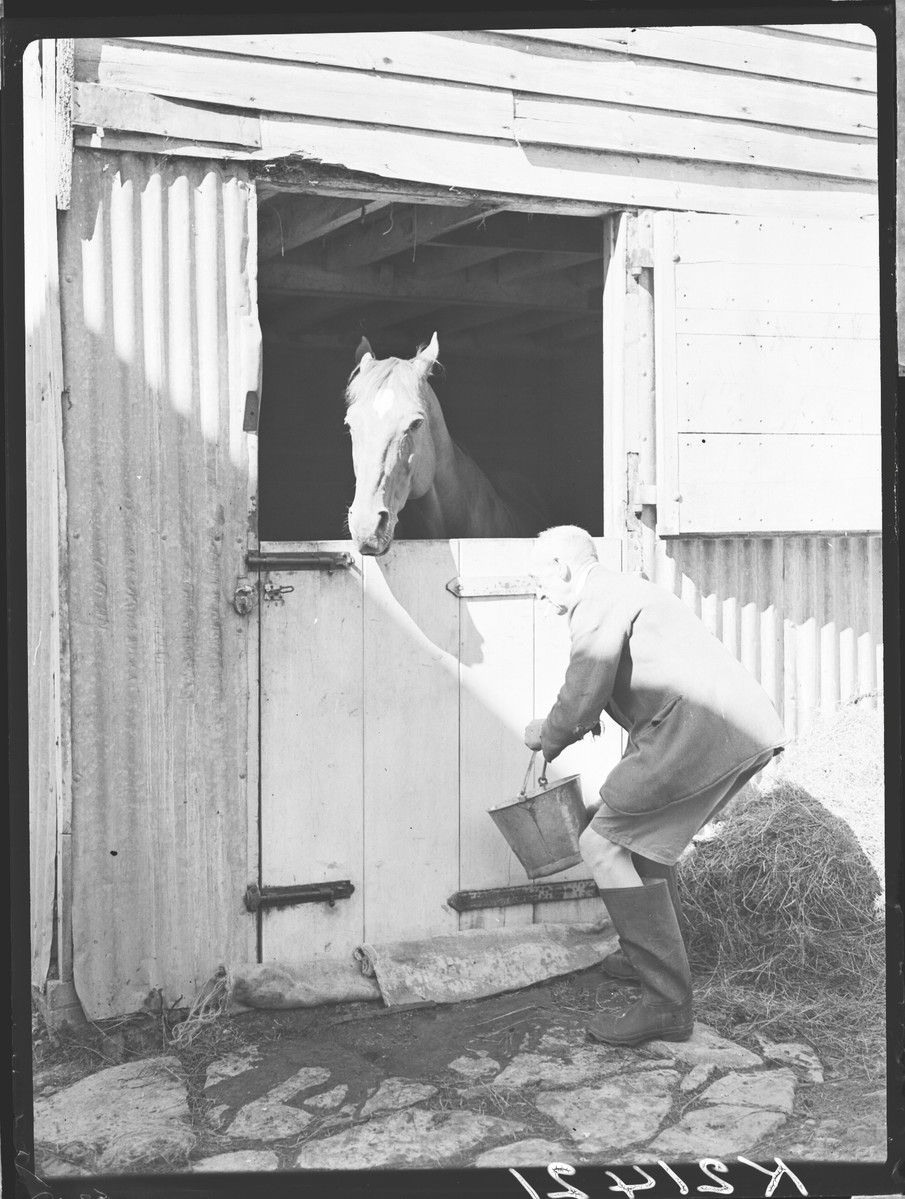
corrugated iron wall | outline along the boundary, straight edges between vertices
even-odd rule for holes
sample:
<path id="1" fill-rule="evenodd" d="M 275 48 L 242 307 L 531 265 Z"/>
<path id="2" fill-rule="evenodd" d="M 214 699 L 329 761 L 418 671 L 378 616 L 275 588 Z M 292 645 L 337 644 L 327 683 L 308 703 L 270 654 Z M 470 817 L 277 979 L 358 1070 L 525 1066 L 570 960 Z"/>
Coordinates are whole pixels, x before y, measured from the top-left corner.
<path id="1" fill-rule="evenodd" d="M 71 612 L 74 981 L 84 1008 L 94 1018 L 136 1010 L 146 1003 L 188 1001 L 220 961 L 253 955 L 253 926 L 241 899 L 257 865 L 248 862 L 246 778 L 255 769 L 247 716 L 248 662 L 253 627 L 231 605 L 248 535 L 249 453 L 242 427 L 245 396 L 254 369 L 256 233 L 253 189 L 242 172 L 203 162 L 75 151 L 71 208 L 61 225 L 63 352 L 67 389 L 63 412 L 68 497 Z"/>
<path id="2" fill-rule="evenodd" d="M 54 42 L 31 42 L 24 56 L 25 311 L 26 333 L 27 612 L 29 667 L 29 764 L 32 985 L 43 988 L 51 966 L 56 894 L 63 839 L 68 836 L 68 779 L 64 764 L 67 746 L 63 722 L 65 678 L 65 626 L 60 537 L 65 517 L 61 423 L 62 372 L 56 224 L 57 220 L 54 137 L 55 97 Z"/>
<path id="3" fill-rule="evenodd" d="M 832 710 L 838 703 L 862 696 L 871 707 L 882 690 L 882 540 L 878 535 L 696 538 L 659 539 L 651 577 L 684 599 L 704 622 L 763 684 L 793 737 L 802 732 L 816 712 Z"/>

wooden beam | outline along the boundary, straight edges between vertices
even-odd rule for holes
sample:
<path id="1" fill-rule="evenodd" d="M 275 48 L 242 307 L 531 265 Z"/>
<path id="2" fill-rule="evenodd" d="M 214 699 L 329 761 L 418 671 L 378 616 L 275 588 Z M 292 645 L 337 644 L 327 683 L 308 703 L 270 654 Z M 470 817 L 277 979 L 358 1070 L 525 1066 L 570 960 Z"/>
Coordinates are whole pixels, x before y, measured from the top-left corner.
<path id="1" fill-rule="evenodd" d="M 493 247 L 442 247 L 428 245 L 418 248 L 414 261 L 402 268 L 420 278 L 430 278 L 457 273 L 479 264 L 507 254 L 507 250 Z"/>
<path id="2" fill-rule="evenodd" d="M 489 318 L 477 335 L 479 343 L 492 344 L 496 339 L 540 333 L 551 328 L 575 321 L 579 314 L 559 312 L 541 311 L 534 313 L 523 310 L 513 315 L 505 315 L 500 319 Z"/>
<path id="3" fill-rule="evenodd" d="M 411 180 L 401 171 L 384 174 L 341 166 L 328 161 L 324 153 L 316 164 L 274 154 L 268 162 L 249 162 L 248 172 L 268 194 L 275 191 L 296 192 L 351 198 L 389 196 L 398 201 L 460 207 L 481 203 L 500 209 L 537 214 L 563 214 L 594 218 L 622 210 L 621 205 L 594 198 L 563 197 L 551 191 L 546 194 L 541 190 L 504 191 L 500 186 L 487 187 L 487 179 L 466 186 L 447 178 L 443 183 Z M 515 166 L 515 159 L 507 153 L 507 173 Z"/>
<path id="4" fill-rule="evenodd" d="M 392 202 L 386 197 L 360 202 L 354 200 L 312 196 L 281 196 L 278 203 L 274 201 L 261 205 L 258 216 L 264 226 L 259 235 L 259 260 L 263 261 L 325 237 L 388 206 Z"/>
<path id="5" fill-rule="evenodd" d="M 433 242 L 436 238 L 483 220 L 493 210 L 481 205 L 465 208 L 451 207 L 435 208 L 418 205 L 392 206 L 387 219 L 364 227 L 347 228 L 328 248 L 325 265 L 331 270 L 346 270 L 383 260 L 395 254 Z"/>
<path id="6" fill-rule="evenodd" d="M 467 305 L 482 304 L 515 308 L 586 311 L 597 302 L 592 289 L 586 290 L 574 282 L 556 278 L 542 289 L 514 282 L 507 285 L 500 285 L 490 273 L 492 265 L 476 268 L 469 279 L 422 280 L 398 275 L 388 263 L 344 272 L 332 271 L 312 265 L 296 265 L 279 259 L 262 265 L 259 274 L 259 290 L 262 294 L 277 293 L 379 300 L 383 299 L 431 301 L 439 305 Z"/>
<path id="7" fill-rule="evenodd" d="M 422 301 L 398 302 L 361 306 L 356 311 L 360 313 L 361 329 L 365 336 L 402 325 L 414 318 L 423 317 L 427 319 L 432 310 L 432 305 L 426 304 Z"/>
<path id="8" fill-rule="evenodd" d="M 497 264 L 497 275 L 500 282 L 504 282 L 551 273 L 574 266 L 596 261 L 600 262 L 602 272 L 602 250 L 595 253 L 589 252 L 585 254 L 567 252 L 513 253 Z"/>
<path id="9" fill-rule="evenodd" d="M 600 222 L 581 217 L 511 212 L 504 212 L 490 217 L 479 224 L 473 224 L 436 238 L 434 243 L 446 246 L 493 247 L 508 251 L 517 251 L 544 254 L 551 252 L 578 254 L 581 258 L 598 257 L 602 254 L 602 227 Z"/>
<path id="10" fill-rule="evenodd" d="M 234 107 L 229 111 L 196 107 L 179 100 L 82 81 L 72 84 L 73 126 L 82 129 L 127 130 L 133 133 L 144 133 L 161 138 L 183 138 L 253 149 L 261 147 L 260 121 L 257 113 L 239 111 Z"/>
<path id="11" fill-rule="evenodd" d="M 602 153 L 539 145 L 530 148 L 487 139 L 460 139 L 378 126 L 358 127 L 335 122 L 284 122 L 276 129 L 265 113 L 262 118 L 262 157 L 306 156 L 324 163 L 349 165 L 358 171 L 386 176 L 388 190 L 398 190 L 398 181 L 414 175 L 447 188 L 484 190 L 492 196 L 523 193 L 525 210 L 544 210 L 535 198 L 546 194 L 555 211 L 568 212 L 568 200 L 585 200 L 601 207 L 583 210 L 592 216 L 626 207 L 644 207 L 754 215 L 780 212 L 792 215 L 818 215 L 828 220 L 877 212 L 876 186 L 872 183 L 749 166 L 678 159 L 669 156 L 641 158 L 636 154 Z M 279 164 L 267 172 L 268 177 L 289 167 Z M 507 209 L 519 207 L 507 198 Z"/>
<path id="12" fill-rule="evenodd" d="M 441 353 L 444 338 L 463 331 L 483 326 L 499 317 L 510 318 L 518 314 L 522 309 L 481 306 L 476 305 L 440 309 L 434 313 L 438 333 L 441 339 Z"/>

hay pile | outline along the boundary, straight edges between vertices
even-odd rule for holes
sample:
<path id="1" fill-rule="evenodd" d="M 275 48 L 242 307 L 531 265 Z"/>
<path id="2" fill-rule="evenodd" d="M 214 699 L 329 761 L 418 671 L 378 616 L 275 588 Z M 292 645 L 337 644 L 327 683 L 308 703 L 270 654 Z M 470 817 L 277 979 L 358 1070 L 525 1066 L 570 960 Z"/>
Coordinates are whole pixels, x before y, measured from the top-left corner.
<path id="1" fill-rule="evenodd" d="M 853 704 L 833 716 L 831 737 L 819 728 L 818 753 L 808 749 L 807 739 L 792 747 L 781 770 L 745 795 L 711 837 L 697 842 L 679 865 L 679 885 L 687 916 L 689 961 L 696 976 L 702 1016 L 736 1035 L 758 1031 L 802 1037 L 831 1055 L 843 1053 L 870 1075 L 882 1069 L 884 1010 L 885 930 L 877 899 L 882 889 L 875 865 L 847 821 L 832 813 L 849 803 L 872 817 L 872 845 L 882 859 L 882 760 L 857 763 L 877 749 L 875 740 L 864 736 L 866 722 L 882 728 L 882 718 L 872 712 L 869 723 Z M 845 763 L 845 773 L 832 769 L 834 755 Z"/>

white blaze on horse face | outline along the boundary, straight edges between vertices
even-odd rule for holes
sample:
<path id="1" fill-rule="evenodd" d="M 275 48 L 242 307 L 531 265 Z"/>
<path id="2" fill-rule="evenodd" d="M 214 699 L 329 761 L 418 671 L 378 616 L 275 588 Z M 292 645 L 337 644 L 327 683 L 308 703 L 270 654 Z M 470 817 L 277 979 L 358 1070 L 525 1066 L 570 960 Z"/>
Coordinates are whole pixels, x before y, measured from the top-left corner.
<path id="1" fill-rule="evenodd" d="M 383 417 L 389 414 L 396 400 L 396 395 L 392 388 L 388 387 L 384 387 L 379 390 L 375 396 L 374 401 L 374 410 L 378 416 Z"/>

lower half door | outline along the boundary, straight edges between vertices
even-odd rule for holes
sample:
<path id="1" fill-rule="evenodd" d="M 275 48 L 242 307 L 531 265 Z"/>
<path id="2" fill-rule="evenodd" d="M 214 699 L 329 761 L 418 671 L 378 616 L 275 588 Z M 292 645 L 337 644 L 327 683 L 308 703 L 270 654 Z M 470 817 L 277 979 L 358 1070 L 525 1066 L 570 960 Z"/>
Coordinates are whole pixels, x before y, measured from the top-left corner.
<path id="1" fill-rule="evenodd" d="M 270 889 L 349 881 L 354 889 L 346 898 L 261 908 L 263 960 L 347 959 L 360 943 L 424 937 L 468 927 L 537 920 L 592 918 L 593 901 L 457 912 L 447 901 L 458 890 L 519 885 L 529 879 L 486 810 L 518 794 L 530 760 L 522 735 L 528 719 L 546 714 L 556 695 L 569 656 L 566 621 L 544 614 L 526 583 L 531 540 L 399 541 L 382 560 L 354 555 L 350 570 L 270 572 L 261 605 L 261 887 L 266 897 Z M 581 772 L 586 799 L 591 800 L 621 751 L 620 731 L 611 725 L 602 741 L 571 746 L 548 770 L 550 779 Z M 606 564 L 619 568 L 620 542 L 597 542 Z M 305 551 L 349 551 L 349 542 L 299 545 Z M 576 868 L 555 878 L 581 877 L 585 872 Z"/>

